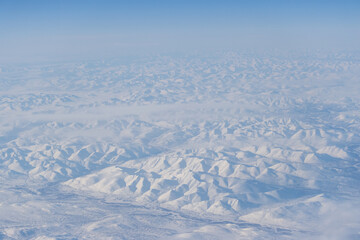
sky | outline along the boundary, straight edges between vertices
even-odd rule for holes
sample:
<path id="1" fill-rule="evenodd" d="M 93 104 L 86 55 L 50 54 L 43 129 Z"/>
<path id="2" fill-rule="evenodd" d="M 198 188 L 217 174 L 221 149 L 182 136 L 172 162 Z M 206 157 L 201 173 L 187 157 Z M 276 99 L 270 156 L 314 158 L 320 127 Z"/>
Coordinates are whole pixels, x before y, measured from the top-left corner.
<path id="1" fill-rule="evenodd" d="M 131 0 L 127 1 L 101 0 L 34 0 L 30 1 L 20 0 L 0 0 L 0 62 L 48 60 L 80 58 L 98 58 L 142 54 L 223 50 L 236 50 L 253 49 L 263 51 L 270 49 L 284 49 L 288 50 L 307 49 L 360 50 L 360 0 L 327 1 L 323 0 L 302 1 L 294 0 L 254 0 L 250 1 L 234 0 Z"/>

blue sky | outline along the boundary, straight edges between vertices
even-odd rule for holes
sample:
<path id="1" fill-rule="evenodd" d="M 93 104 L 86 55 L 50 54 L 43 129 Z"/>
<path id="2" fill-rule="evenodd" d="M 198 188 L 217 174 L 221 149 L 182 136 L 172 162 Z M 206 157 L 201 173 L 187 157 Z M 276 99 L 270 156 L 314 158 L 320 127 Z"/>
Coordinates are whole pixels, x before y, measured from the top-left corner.
<path id="1" fill-rule="evenodd" d="M 92 0 L 52 0 L 42 1 L 0 0 L 0 58 L 4 61 L 34 59 L 79 58 L 115 56 L 120 55 L 179 51 L 243 49 L 254 49 L 263 50 L 276 48 L 293 49 L 360 49 L 360 1 L 327 1 L 321 0 L 315 1 L 277 0 L 273 1 L 255 0 L 251 1 L 211 0 L 160 0 L 146 1 L 134 0 L 130 1 Z"/>

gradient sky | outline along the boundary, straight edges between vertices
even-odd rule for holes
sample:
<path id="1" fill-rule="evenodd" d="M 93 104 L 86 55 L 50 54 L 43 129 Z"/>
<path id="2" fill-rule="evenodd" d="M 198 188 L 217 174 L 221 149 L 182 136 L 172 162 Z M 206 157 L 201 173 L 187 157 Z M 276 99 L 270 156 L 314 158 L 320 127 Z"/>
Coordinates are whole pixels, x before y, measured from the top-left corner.
<path id="1" fill-rule="evenodd" d="M 285 1 L 255 0 L 250 1 L 212 0 L 150 0 L 146 1 L 136 0 L 123 1 L 99 0 L 33 0 L 29 1 L 13 0 L 0 0 L 0 60 L 4 62 L 55 59 L 90 58 L 148 53 L 224 50 L 232 49 L 236 50 L 249 49 L 262 50 L 278 48 L 289 49 L 311 49 L 360 50 L 360 0 L 327 1 L 321 0 L 304 1 L 289 0 Z"/>

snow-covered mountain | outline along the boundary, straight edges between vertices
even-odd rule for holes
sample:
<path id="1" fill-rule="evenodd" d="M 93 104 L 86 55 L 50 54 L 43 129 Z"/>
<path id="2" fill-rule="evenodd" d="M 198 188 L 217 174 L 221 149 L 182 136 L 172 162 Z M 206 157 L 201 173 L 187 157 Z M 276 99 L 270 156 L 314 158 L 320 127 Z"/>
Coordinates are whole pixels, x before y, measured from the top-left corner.
<path id="1" fill-rule="evenodd" d="M 221 53 L 215 55 L 165 56 L 85 62 L 0 66 L 0 239 L 298 239 L 360 239 L 360 231 L 360 55 L 343 53 L 339 54 L 326 54 L 262 55 L 238 53 Z"/>

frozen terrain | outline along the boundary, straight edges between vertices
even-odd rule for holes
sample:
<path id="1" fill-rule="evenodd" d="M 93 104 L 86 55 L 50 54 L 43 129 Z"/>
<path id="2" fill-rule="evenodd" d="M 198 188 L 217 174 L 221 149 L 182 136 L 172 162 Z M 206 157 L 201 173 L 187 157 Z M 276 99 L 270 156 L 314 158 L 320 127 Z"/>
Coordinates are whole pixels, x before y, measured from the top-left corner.
<path id="1" fill-rule="evenodd" d="M 275 54 L 218 53 L 212 55 L 164 56 L 98 61 L 32 64 L 28 65 L 0 65 L 0 239 L 360 239 L 360 53 Z"/>

